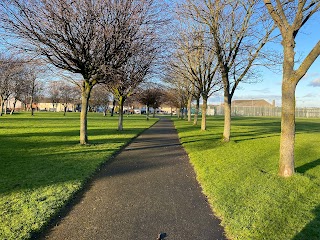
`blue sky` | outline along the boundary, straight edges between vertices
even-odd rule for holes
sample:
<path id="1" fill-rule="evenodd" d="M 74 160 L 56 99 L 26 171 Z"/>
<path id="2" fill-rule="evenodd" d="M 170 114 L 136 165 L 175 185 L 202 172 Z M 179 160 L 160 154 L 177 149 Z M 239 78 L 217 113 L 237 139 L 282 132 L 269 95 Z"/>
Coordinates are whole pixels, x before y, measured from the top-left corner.
<path id="1" fill-rule="evenodd" d="M 264 99 L 270 102 L 275 99 L 277 106 L 281 106 L 281 90 L 282 74 L 280 70 L 276 73 L 265 68 L 261 68 L 261 78 L 259 82 L 252 84 L 240 83 L 232 100 L 241 99 Z M 311 67 L 304 78 L 299 83 L 296 90 L 296 103 L 297 107 L 320 107 L 320 56 Z M 297 37 L 296 42 L 296 53 L 303 58 L 309 53 L 312 48 L 320 39 L 320 33 L 319 29 L 320 21 L 320 12 L 312 17 Z M 222 93 L 219 93 L 209 99 L 209 103 L 219 104 L 222 100 Z M 282 47 L 280 43 L 271 47 L 282 53 Z M 172 0 L 167 0 L 169 5 L 173 6 Z M 281 66 L 278 67 L 281 71 Z"/>
<path id="2" fill-rule="evenodd" d="M 279 66 L 280 72 L 276 73 L 264 68 L 261 69 L 262 79 L 257 83 L 252 84 L 240 83 L 239 87 L 236 91 L 233 100 L 240 99 L 265 99 L 271 103 L 274 99 L 277 106 L 281 106 L 281 87 L 282 77 L 281 66 Z M 320 107 L 320 57 L 318 57 L 304 77 L 298 84 L 296 90 L 296 107 Z M 319 29 L 320 19 L 320 14 L 318 14 L 311 19 L 298 35 L 296 39 L 296 56 L 301 56 L 302 60 L 308 54 L 313 47 L 320 39 L 320 33 Z M 211 104 L 221 102 L 222 96 L 215 96 L 210 99 Z M 282 47 L 280 43 L 271 47 L 281 52 L 282 52 Z"/>

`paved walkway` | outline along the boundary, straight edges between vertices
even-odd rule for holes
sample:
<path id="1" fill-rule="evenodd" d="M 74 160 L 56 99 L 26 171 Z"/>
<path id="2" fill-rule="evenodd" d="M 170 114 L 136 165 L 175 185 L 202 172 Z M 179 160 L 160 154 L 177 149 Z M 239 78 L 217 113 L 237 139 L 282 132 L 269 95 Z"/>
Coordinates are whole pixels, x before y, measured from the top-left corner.
<path id="1" fill-rule="evenodd" d="M 179 142 L 177 134 L 170 120 L 162 119 L 137 138 L 129 145 L 109 164 L 104 167 L 92 183 L 88 190 L 83 195 L 81 199 L 60 222 L 47 233 L 45 239 L 106 240 L 156 240 L 161 232 L 164 240 L 201 240 L 224 239 L 223 230 L 219 225 L 219 221 L 213 216 L 197 182 L 192 168 L 188 161 L 188 157 Z"/>

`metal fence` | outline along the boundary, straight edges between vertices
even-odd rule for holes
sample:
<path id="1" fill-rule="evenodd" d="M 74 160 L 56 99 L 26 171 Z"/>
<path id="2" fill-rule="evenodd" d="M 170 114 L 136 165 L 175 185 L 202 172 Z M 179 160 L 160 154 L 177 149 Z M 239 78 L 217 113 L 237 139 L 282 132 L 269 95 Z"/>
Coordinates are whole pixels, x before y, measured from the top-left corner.
<path id="1" fill-rule="evenodd" d="M 232 116 L 259 116 L 276 117 L 280 117 L 281 115 L 281 107 L 254 107 L 256 106 L 250 107 L 242 107 L 236 106 L 231 108 L 231 112 Z M 296 117 L 303 118 L 320 118 L 320 108 L 296 108 Z M 224 110 L 223 106 L 216 106 L 215 109 L 215 115 L 224 115 Z"/>

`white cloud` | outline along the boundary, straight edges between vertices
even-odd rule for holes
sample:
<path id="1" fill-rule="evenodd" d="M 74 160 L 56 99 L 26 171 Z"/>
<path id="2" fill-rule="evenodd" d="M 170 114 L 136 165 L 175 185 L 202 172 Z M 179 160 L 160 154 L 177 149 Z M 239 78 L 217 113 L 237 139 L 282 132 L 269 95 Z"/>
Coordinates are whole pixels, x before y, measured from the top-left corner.
<path id="1" fill-rule="evenodd" d="M 313 93 L 309 93 L 305 95 L 301 98 L 303 99 L 304 98 L 314 98 L 318 96 L 317 94 Z"/>
<path id="2" fill-rule="evenodd" d="M 313 80 L 309 83 L 309 86 L 316 87 L 320 87 L 320 78 L 317 78 Z"/>
<path id="3" fill-rule="evenodd" d="M 319 73 L 318 72 L 314 72 L 312 73 L 306 73 L 303 78 L 303 79 L 307 79 L 314 78 L 319 76 Z"/>

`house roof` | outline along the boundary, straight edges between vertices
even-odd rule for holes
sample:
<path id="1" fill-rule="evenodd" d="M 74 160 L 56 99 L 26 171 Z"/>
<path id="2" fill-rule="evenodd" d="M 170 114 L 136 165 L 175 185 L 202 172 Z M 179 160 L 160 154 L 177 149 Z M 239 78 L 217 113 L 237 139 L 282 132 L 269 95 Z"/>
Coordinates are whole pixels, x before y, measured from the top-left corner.
<path id="1" fill-rule="evenodd" d="M 232 101 L 232 106 L 237 106 L 250 107 L 254 106 L 255 107 L 270 107 L 274 106 L 274 105 L 266 101 L 266 100 L 261 99 L 259 100 L 236 100 Z"/>

